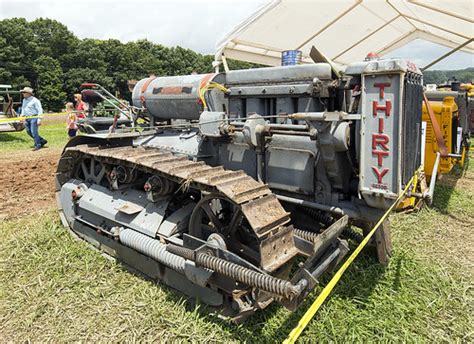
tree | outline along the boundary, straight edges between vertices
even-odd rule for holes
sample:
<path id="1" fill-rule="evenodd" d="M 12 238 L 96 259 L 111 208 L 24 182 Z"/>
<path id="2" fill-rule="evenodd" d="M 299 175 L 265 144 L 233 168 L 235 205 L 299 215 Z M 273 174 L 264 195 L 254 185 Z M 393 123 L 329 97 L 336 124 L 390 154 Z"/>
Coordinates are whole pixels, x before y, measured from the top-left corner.
<path id="1" fill-rule="evenodd" d="M 38 55 L 38 47 L 35 41 L 33 32 L 29 26 L 29 24 L 24 18 L 13 18 L 0 21 L 0 82 L 11 84 L 16 88 L 32 84 L 34 84 L 36 78 L 32 69 L 32 62 Z"/>
<path id="2" fill-rule="evenodd" d="M 80 84 L 88 82 L 97 83 L 103 86 L 113 92 L 115 88 L 113 78 L 107 76 L 105 71 L 98 70 L 87 68 L 74 68 L 65 72 L 64 77 L 64 85 L 63 89 L 67 94 L 68 98 L 72 100 L 72 95 L 80 91 Z"/>
<path id="3" fill-rule="evenodd" d="M 54 58 L 47 56 L 41 56 L 33 63 L 33 68 L 37 76 L 37 94 L 41 99 L 45 108 L 54 111 L 59 110 L 63 107 L 66 96 L 65 92 L 62 90 L 63 82 L 63 73 L 59 62 Z"/>
<path id="4" fill-rule="evenodd" d="M 65 54 L 72 50 L 77 45 L 79 41 L 77 37 L 69 31 L 67 27 L 61 23 L 55 20 L 43 18 L 39 18 L 31 22 L 29 25 L 34 35 L 36 43 L 38 47 L 38 52 L 42 55 L 47 55 L 59 59 Z"/>

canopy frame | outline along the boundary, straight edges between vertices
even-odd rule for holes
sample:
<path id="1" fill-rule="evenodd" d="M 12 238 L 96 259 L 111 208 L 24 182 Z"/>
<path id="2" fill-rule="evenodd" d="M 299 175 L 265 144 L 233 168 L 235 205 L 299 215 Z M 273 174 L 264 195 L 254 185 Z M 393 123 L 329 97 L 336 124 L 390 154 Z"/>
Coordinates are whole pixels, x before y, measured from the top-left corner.
<path id="1" fill-rule="evenodd" d="M 216 45 L 215 67 L 221 63 L 223 54 L 229 58 L 269 65 L 279 65 L 282 51 L 292 49 L 303 50 L 303 63 L 312 63 L 308 50 L 314 45 L 331 60 L 340 65 L 363 59 L 362 52 L 366 46 L 372 47 L 365 54 L 372 50 L 383 56 L 417 39 L 424 40 L 459 51 L 474 54 L 474 45 L 472 39 L 474 28 L 474 19 L 465 15 L 466 8 L 474 12 L 474 4 L 469 0 L 452 1 L 453 7 L 448 2 L 424 0 L 385 0 L 381 1 L 361 0 L 342 0 L 328 4 L 335 14 L 328 16 L 328 10 L 319 25 L 317 20 L 306 25 L 299 35 L 296 28 L 294 39 L 287 35 L 283 40 L 287 43 L 280 43 L 277 30 L 288 29 L 288 17 L 280 18 L 278 14 L 284 14 L 288 10 L 293 10 L 292 15 L 299 13 L 308 21 L 305 5 L 297 0 L 274 0 L 263 5 L 252 15 L 242 22 Z M 349 21 L 361 13 L 371 19 L 364 22 L 365 26 L 350 38 L 345 31 L 340 33 L 347 45 L 331 46 L 334 42 L 326 38 L 337 33 L 339 26 L 346 31 Z M 318 6 L 323 6 L 323 2 L 316 3 L 312 0 L 307 6 L 310 13 L 318 14 Z M 264 28 L 260 31 L 255 31 L 257 27 Z M 379 8 L 385 8 L 382 14 Z M 268 34 L 272 39 L 265 39 Z M 293 6 L 292 1 L 299 6 Z M 298 17 L 290 19 L 297 21 Z M 311 33 L 311 27 L 316 31 Z"/>

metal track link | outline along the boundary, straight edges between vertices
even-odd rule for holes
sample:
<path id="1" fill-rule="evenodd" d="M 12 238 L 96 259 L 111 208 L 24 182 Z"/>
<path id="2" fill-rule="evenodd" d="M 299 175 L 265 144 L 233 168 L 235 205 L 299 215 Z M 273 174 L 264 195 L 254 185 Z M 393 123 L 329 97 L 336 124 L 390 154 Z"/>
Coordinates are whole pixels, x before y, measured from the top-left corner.
<path id="1" fill-rule="evenodd" d="M 196 189 L 221 195 L 238 205 L 254 231 L 257 237 L 262 240 L 279 232 L 281 227 L 290 221 L 289 214 L 284 209 L 276 197 L 266 185 L 253 179 L 243 171 L 227 171 L 220 166 L 212 168 L 201 161 L 197 162 L 190 160 L 186 157 L 177 155 L 155 148 L 135 147 L 131 146 L 125 147 L 92 147 L 85 144 L 73 147 L 67 148 L 61 159 L 70 159 L 92 158 L 106 163 L 126 166 L 134 169 L 138 169 L 167 178 L 181 185 L 185 185 Z"/>

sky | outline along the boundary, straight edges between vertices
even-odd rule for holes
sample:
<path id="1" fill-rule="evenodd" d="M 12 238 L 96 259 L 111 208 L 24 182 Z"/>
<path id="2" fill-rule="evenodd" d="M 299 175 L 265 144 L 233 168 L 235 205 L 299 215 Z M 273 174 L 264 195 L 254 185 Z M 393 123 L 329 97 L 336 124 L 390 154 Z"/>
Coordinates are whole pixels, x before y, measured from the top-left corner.
<path id="1" fill-rule="evenodd" d="M 216 42 L 268 0 L 137 0 L 133 1 L 115 0 L 0 0 L 0 19 L 16 17 L 23 17 L 30 21 L 40 17 L 55 19 L 66 25 L 77 37 L 104 39 L 115 38 L 124 42 L 145 39 L 167 46 L 181 46 L 205 54 L 214 54 Z M 420 66 L 424 66 L 450 49 L 428 42 L 418 40 L 387 55 L 410 59 Z M 474 58 L 469 53 L 457 52 L 431 69 L 458 69 L 474 66 Z"/>

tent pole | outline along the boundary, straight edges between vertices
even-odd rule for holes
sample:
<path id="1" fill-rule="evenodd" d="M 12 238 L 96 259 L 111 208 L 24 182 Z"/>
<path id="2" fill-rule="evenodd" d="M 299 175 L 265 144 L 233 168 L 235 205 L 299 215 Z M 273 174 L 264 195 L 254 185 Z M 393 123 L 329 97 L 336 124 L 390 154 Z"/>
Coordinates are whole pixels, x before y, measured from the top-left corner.
<path id="1" fill-rule="evenodd" d="M 425 67 L 421 68 L 421 71 L 424 71 L 444 59 L 451 55 L 455 52 L 461 49 L 467 45 L 474 41 L 474 38 L 470 38 L 465 42 L 457 47 L 448 52 L 427 65 Z"/>

